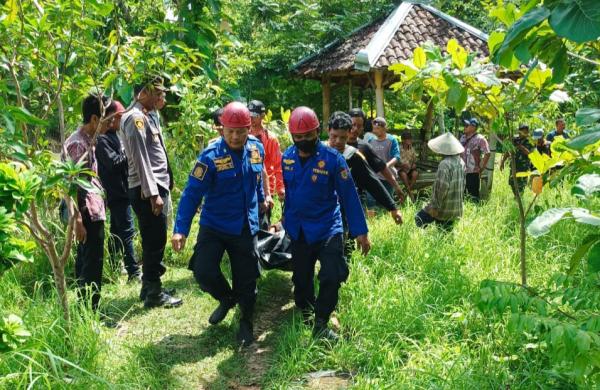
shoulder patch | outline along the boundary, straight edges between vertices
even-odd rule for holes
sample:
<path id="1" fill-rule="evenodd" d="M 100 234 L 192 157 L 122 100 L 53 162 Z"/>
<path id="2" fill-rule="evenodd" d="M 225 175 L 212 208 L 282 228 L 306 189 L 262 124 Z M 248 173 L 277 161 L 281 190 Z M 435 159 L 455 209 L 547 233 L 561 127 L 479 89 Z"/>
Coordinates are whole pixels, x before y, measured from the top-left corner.
<path id="1" fill-rule="evenodd" d="M 197 161 L 192 171 L 192 176 L 201 181 L 203 180 L 208 169 L 207 165 L 199 161 Z"/>
<path id="2" fill-rule="evenodd" d="M 258 149 L 252 149 L 251 151 L 250 162 L 253 164 L 260 163 L 264 162 L 263 161 Z"/>
<path id="3" fill-rule="evenodd" d="M 340 172 L 340 177 L 344 180 L 348 180 L 349 175 L 348 173 L 348 169 L 342 169 Z"/>
<path id="4" fill-rule="evenodd" d="M 135 118 L 134 117 L 134 122 L 135 126 L 138 130 L 142 130 L 144 127 L 144 123 L 143 118 L 139 117 Z"/>
<path id="5" fill-rule="evenodd" d="M 283 159 L 284 164 L 287 165 L 293 165 L 295 162 L 295 160 L 293 159 Z"/>

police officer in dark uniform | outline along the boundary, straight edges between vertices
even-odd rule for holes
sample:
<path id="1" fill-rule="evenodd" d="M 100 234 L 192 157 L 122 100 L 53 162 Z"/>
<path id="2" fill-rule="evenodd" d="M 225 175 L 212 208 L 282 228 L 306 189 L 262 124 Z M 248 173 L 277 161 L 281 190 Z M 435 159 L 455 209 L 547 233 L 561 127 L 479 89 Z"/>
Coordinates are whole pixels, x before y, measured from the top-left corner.
<path id="1" fill-rule="evenodd" d="M 135 87 L 136 101 L 132 108 L 124 114 L 121 120 L 121 127 L 124 139 L 124 146 L 128 164 L 128 183 L 131 205 L 137 217 L 142 241 L 142 287 L 140 295 L 145 307 L 149 308 L 158 306 L 175 307 L 182 304 L 182 300 L 172 296 L 162 288 L 161 277 L 166 270 L 163 260 L 167 236 L 167 214 L 165 206 L 169 204 L 170 190 L 174 184 L 160 126 L 150 114 L 161 105 L 166 91 L 162 78 L 156 77 Z"/>
<path id="2" fill-rule="evenodd" d="M 225 107 L 222 114 L 223 136 L 208 146 L 200 155 L 191 173 L 179 203 L 172 241 L 174 251 L 179 251 L 184 247 L 192 220 L 202 200 L 204 199 L 200 220 L 200 229 L 190 266 L 201 289 L 221 303 L 209 318 L 209 323 L 216 324 L 222 321 L 230 309 L 239 304 L 241 316 L 237 340 L 244 346 L 253 343 L 253 314 L 256 297 L 256 279 L 260 276 L 256 254 L 256 235 L 259 229 L 258 221 L 259 207 L 264 213 L 266 206 L 262 183 L 264 149 L 256 138 L 248 136 L 250 124 L 250 113 L 243 103 L 233 102 Z M 232 269 L 233 289 L 221 273 L 220 265 L 224 251 L 228 253 Z"/>
<path id="3" fill-rule="evenodd" d="M 339 287 L 348 278 L 349 271 L 344 254 L 343 227 L 340 205 L 344 209 L 351 237 L 355 237 L 363 254 L 367 254 L 370 249 L 367 226 L 362 208 L 348 167 L 342 155 L 320 142 L 318 135 L 319 121 L 314 111 L 307 107 L 298 107 L 292 112 L 289 122 L 289 129 L 294 142 L 283 154 L 282 165 L 286 196 L 285 200 L 283 225 L 292 240 L 293 277 L 295 301 L 297 307 L 302 311 L 306 323 L 313 309 L 315 317 L 313 336 L 336 340 L 339 336 L 328 327 L 329 318 L 337 304 Z M 321 265 L 318 278 L 320 283 L 318 296 L 315 300 L 314 287 L 314 272 L 317 258 Z"/>

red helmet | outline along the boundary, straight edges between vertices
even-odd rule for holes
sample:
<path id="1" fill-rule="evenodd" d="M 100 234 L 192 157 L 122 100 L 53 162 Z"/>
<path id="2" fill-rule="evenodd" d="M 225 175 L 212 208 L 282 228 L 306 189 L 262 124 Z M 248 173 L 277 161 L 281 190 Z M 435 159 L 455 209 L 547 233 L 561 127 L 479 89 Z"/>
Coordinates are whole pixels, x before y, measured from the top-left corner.
<path id="1" fill-rule="evenodd" d="M 289 120 L 289 129 L 291 134 L 301 134 L 309 132 L 319 128 L 320 124 L 316 114 L 313 110 L 305 106 L 301 106 L 294 109 L 291 114 Z"/>
<path id="2" fill-rule="evenodd" d="M 224 127 L 235 128 L 240 128 L 249 127 L 251 124 L 251 116 L 247 106 L 239 102 L 231 102 L 224 107 L 222 115 L 220 117 L 221 122 Z"/>

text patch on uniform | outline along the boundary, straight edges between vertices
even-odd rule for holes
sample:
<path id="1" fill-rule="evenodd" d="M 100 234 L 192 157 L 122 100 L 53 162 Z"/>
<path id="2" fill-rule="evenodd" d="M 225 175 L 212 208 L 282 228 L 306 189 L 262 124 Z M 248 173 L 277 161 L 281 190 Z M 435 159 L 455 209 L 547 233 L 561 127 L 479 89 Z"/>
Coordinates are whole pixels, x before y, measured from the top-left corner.
<path id="1" fill-rule="evenodd" d="M 199 161 L 197 161 L 192 171 L 192 176 L 198 179 L 199 180 L 203 180 L 208 169 L 207 165 Z"/>
<path id="2" fill-rule="evenodd" d="M 230 155 L 227 155 L 222 157 L 216 158 L 213 160 L 216 168 L 217 172 L 220 172 L 226 170 L 233 169 L 234 167 L 232 159 Z"/>

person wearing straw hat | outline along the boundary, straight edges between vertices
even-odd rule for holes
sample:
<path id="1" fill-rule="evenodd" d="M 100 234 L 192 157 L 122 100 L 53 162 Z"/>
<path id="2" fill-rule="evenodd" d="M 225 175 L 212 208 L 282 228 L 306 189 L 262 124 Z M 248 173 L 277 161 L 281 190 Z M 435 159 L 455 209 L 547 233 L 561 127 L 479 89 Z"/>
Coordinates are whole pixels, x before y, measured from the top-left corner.
<path id="1" fill-rule="evenodd" d="M 432 223 L 434 223 L 446 230 L 450 230 L 455 220 L 461 217 L 463 212 L 463 205 L 465 181 L 465 165 L 460 155 L 464 151 L 464 147 L 451 133 L 447 132 L 429 141 L 428 145 L 431 150 L 436 153 L 444 156 L 442 160 L 439 164 L 433 188 L 431 202 L 415 215 L 415 222 L 418 227 L 424 227 Z"/>

